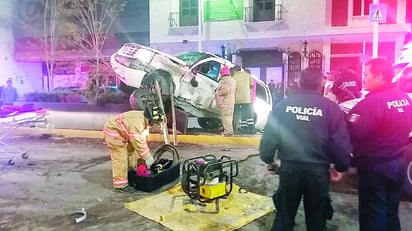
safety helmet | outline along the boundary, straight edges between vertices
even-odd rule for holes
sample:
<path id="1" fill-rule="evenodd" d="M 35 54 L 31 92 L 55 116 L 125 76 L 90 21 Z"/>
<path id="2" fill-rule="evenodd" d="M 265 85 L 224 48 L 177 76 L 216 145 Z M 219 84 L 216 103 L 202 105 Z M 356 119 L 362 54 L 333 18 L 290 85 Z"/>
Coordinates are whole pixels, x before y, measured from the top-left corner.
<path id="1" fill-rule="evenodd" d="M 225 76 L 230 75 L 230 70 L 227 66 L 223 66 L 220 71 L 221 76 Z"/>
<path id="2" fill-rule="evenodd" d="M 154 103 L 148 103 L 144 111 L 144 116 L 152 123 L 157 123 L 164 122 L 165 120 L 165 114 L 163 110 L 158 106 L 153 104 Z"/>

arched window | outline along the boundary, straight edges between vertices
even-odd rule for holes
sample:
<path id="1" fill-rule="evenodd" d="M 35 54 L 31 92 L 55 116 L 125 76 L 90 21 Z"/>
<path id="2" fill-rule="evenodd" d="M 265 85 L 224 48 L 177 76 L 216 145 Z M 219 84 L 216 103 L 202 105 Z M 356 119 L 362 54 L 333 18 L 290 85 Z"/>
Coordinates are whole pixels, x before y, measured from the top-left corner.
<path id="1" fill-rule="evenodd" d="M 309 60 L 308 67 L 315 68 L 317 68 L 321 70 L 322 72 L 322 53 L 318 51 L 311 51 L 309 54 Z"/>
<path id="2" fill-rule="evenodd" d="M 296 83 L 297 81 L 297 79 L 301 71 L 301 55 L 297 52 L 293 52 L 289 54 L 288 59 L 288 83 Z"/>

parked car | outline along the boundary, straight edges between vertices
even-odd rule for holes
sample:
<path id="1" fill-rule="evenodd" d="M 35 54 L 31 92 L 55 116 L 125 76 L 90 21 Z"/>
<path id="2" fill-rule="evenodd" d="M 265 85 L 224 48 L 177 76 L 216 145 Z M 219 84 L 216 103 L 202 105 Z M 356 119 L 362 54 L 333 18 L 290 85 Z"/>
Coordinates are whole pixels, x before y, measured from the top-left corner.
<path id="1" fill-rule="evenodd" d="M 137 89 L 141 88 L 142 82 L 146 78 L 150 78 L 150 74 L 159 69 L 165 70 L 171 74 L 175 89 L 173 94 L 176 107 L 184 111 L 191 116 L 197 117 L 199 125 L 203 128 L 218 128 L 220 113 L 215 100 L 215 91 L 221 78 L 220 73 L 221 67 L 225 65 L 232 68 L 235 64 L 216 55 L 206 52 L 187 52 L 174 56 L 167 54 L 145 46 L 133 43 L 127 43 L 118 51 L 111 56 L 111 64 L 113 69 L 121 81 L 120 89 L 126 93 L 131 94 L 131 106 L 134 108 L 140 106 L 135 104 L 133 97 L 137 97 Z M 258 131 L 263 131 L 267 118 L 272 107 L 272 101 L 270 91 L 267 85 L 262 81 L 254 77 L 256 84 L 256 100 L 253 106 L 255 118 L 255 126 Z M 238 126 L 238 121 L 235 121 L 234 126 Z"/>

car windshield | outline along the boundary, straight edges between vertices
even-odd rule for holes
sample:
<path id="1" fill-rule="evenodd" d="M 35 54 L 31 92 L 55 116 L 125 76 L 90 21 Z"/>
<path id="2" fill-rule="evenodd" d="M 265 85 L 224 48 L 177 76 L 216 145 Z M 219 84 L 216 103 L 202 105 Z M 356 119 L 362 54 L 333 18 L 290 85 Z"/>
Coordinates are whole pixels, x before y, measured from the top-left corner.
<path id="1" fill-rule="evenodd" d="M 185 62 L 187 66 L 191 67 L 192 65 L 196 63 L 200 60 L 206 58 L 205 54 L 200 52 L 186 52 L 184 53 L 183 53 L 176 55 L 176 57 Z"/>

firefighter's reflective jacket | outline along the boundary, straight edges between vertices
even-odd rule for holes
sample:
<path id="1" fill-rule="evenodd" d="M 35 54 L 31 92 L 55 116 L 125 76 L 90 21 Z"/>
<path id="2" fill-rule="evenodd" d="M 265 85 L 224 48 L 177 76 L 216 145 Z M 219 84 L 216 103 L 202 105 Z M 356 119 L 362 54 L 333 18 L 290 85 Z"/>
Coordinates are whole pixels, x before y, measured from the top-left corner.
<path id="1" fill-rule="evenodd" d="M 144 112 L 140 111 L 132 110 L 120 114 L 108 120 L 105 125 L 103 131 L 105 134 L 105 136 L 110 136 L 114 138 L 122 140 L 125 143 L 130 143 L 137 152 L 141 158 L 146 159 L 147 156 L 150 155 L 150 151 L 146 141 L 147 134 L 149 125 L 148 120 L 144 116 Z"/>
<path id="2" fill-rule="evenodd" d="M 233 108 L 235 103 L 235 101 L 236 81 L 229 75 L 225 76 L 222 76 L 218 88 L 216 89 L 216 93 L 217 103 L 220 108 Z"/>
<path id="3" fill-rule="evenodd" d="M 251 103 L 251 97 L 250 97 L 252 86 L 253 88 L 253 79 L 251 75 L 243 71 L 239 71 L 235 73 L 234 73 L 233 77 L 236 81 L 236 86 L 235 103 L 238 104 Z"/>

